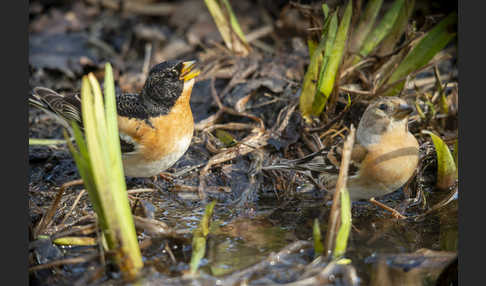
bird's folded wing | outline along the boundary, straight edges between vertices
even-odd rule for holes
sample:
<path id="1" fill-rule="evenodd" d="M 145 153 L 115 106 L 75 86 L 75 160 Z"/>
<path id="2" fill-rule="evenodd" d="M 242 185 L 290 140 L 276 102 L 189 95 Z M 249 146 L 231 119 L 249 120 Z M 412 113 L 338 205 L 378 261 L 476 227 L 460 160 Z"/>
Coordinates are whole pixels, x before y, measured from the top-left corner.
<path id="1" fill-rule="evenodd" d="M 273 170 L 284 169 L 300 171 L 312 171 L 338 175 L 341 162 L 342 149 L 339 144 L 338 144 L 330 148 L 325 148 L 301 158 L 292 160 L 281 160 L 268 166 L 264 166 L 263 169 L 268 170 Z M 366 154 L 366 149 L 360 145 L 356 144 L 353 150 L 351 157 L 352 159 L 350 163 L 348 176 L 356 174 L 359 169 L 359 166 Z"/>

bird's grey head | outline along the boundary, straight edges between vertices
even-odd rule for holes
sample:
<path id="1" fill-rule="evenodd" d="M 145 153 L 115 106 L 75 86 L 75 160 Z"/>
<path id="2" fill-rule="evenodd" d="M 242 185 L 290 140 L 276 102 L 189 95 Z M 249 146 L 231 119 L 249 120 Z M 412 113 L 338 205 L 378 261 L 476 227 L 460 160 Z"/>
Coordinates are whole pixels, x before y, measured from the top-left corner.
<path id="1" fill-rule="evenodd" d="M 408 131 L 408 116 L 414 109 L 403 99 L 396 97 L 387 97 L 385 98 L 380 98 L 369 105 L 365 111 L 359 124 L 356 133 L 357 142 L 364 146 L 377 143 L 380 139 L 383 133 L 393 130 L 403 130 L 404 132 Z"/>

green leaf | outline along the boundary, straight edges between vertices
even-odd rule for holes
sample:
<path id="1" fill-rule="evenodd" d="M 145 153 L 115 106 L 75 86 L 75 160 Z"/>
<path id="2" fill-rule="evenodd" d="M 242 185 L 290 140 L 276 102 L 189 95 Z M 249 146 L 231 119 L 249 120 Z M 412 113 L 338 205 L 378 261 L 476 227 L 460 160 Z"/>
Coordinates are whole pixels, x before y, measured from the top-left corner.
<path id="1" fill-rule="evenodd" d="M 51 145 L 66 144 L 66 140 L 52 139 L 45 139 L 33 138 L 29 138 L 29 145 Z"/>
<path id="2" fill-rule="evenodd" d="M 91 163 L 86 143 L 84 139 L 81 131 L 79 127 L 75 121 L 72 121 L 71 124 L 76 143 L 79 149 L 79 151 L 75 149 L 71 141 L 67 141 L 68 146 L 75 162 L 81 177 L 83 179 L 83 183 L 88 192 L 88 194 L 94 209 L 98 216 L 98 220 L 100 225 L 102 229 L 107 228 L 105 217 L 101 203 L 101 200 L 97 191 L 92 170 Z M 67 138 L 69 137 L 64 129 L 64 137 Z"/>
<path id="3" fill-rule="evenodd" d="M 100 85 L 92 73 L 82 78 L 81 99 L 83 123 L 86 140 L 84 140 L 80 128 L 76 123 L 72 122 L 73 133 L 79 150 L 76 150 L 72 143 L 67 142 L 86 188 L 94 209 L 98 217 L 107 248 L 113 253 L 112 257 L 118 265 L 124 277 L 130 279 L 135 278 L 143 266 L 142 260 L 126 190 L 125 180 L 123 172 L 117 122 L 116 103 L 113 77 L 111 67 L 108 63 L 105 70 L 105 105 Z"/>
<path id="4" fill-rule="evenodd" d="M 458 164 L 458 140 L 456 139 L 454 146 L 454 150 L 453 155 L 456 168 L 457 168 Z"/>
<path id="5" fill-rule="evenodd" d="M 341 192 L 341 225 L 338 232 L 336 239 L 336 243 L 335 248 L 333 254 L 334 258 L 339 257 L 345 254 L 348 240 L 351 228 L 352 217 L 351 210 L 351 202 L 347 188 L 343 188 Z"/>
<path id="6" fill-rule="evenodd" d="M 95 238 L 91 237 L 60 237 L 62 238 L 57 238 L 53 240 L 53 243 L 59 245 L 80 246 L 93 246 L 97 244 L 97 242 Z"/>
<path id="7" fill-rule="evenodd" d="M 415 103 L 415 106 L 418 114 L 422 120 L 425 120 L 426 118 L 426 116 L 423 111 L 418 102 L 417 100 Z"/>
<path id="8" fill-rule="evenodd" d="M 366 38 L 360 51 L 360 57 L 366 57 L 370 52 L 374 50 L 377 45 L 387 36 L 392 29 L 402 9 L 405 0 L 396 0 L 391 7 L 386 13 L 383 18 L 380 22 L 375 29 L 374 28 Z M 353 64 L 355 64 L 360 60 L 357 57 Z"/>
<path id="9" fill-rule="evenodd" d="M 406 30 L 408 26 L 409 19 L 413 13 L 415 2 L 415 0 L 407 0 L 400 11 L 400 13 L 393 27 L 386 37 L 382 41 L 376 53 L 377 55 L 382 57 L 391 54 L 395 48 L 402 35 Z"/>
<path id="10" fill-rule="evenodd" d="M 233 136 L 228 132 L 224 130 L 220 129 L 218 129 L 214 132 L 216 133 L 216 137 L 223 143 L 225 147 L 229 147 L 235 145 L 237 142 Z"/>
<path id="11" fill-rule="evenodd" d="M 192 251 L 190 263 L 190 273 L 194 275 L 197 271 L 199 267 L 201 259 L 204 258 L 206 249 L 206 237 L 196 233 L 194 233 L 192 244 Z"/>
<path id="12" fill-rule="evenodd" d="M 324 13 L 324 18 L 326 21 L 329 14 L 329 10 L 330 10 L 327 4 L 323 3 L 322 5 L 323 15 Z"/>
<path id="13" fill-rule="evenodd" d="M 350 45 L 350 49 L 351 53 L 356 53 L 360 50 L 364 40 L 372 29 L 375 23 L 378 14 L 382 6 L 383 0 L 370 0 L 367 4 L 363 14 L 360 18 L 359 23 L 353 33 L 352 43 Z"/>
<path id="14" fill-rule="evenodd" d="M 437 157 L 437 162 L 438 166 L 437 173 L 437 179 L 436 186 L 440 189 L 447 189 L 453 185 L 456 181 L 457 177 L 457 170 L 456 165 L 449 149 L 447 145 L 443 141 L 440 137 L 429 131 L 424 130 L 422 133 L 430 135 L 432 139 L 436 151 Z"/>
<path id="15" fill-rule="evenodd" d="M 206 204 L 205 212 L 203 216 L 197 229 L 194 230 L 193 234 L 192 247 L 192 251 L 190 263 L 190 272 L 193 276 L 199 267 L 201 259 L 204 257 L 206 249 L 206 239 L 210 229 L 209 224 L 210 226 L 210 220 L 213 213 L 214 207 L 217 201 L 213 201 L 207 205 Z"/>
<path id="16" fill-rule="evenodd" d="M 205 0 L 205 3 L 226 45 L 230 50 L 243 55 L 247 55 L 249 52 L 249 48 L 248 44 L 235 15 L 234 14 L 228 1 L 226 0 L 222 0 L 223 4 L 225 5 L 226 11 L 229 16 L 229 22 L 223 11 L 220 6 L 217 0 Z M 237 37 L 232 37 L 232 30 L 234 33 Z"/>
<path id="17" fill-rule="evenodd" d="M 209 232 L 209 227 L 210 219 L 211 219 L 216 201 L 213 201 L 207 205 L 206 206 L 204 215 L 201 221 L 201 225 L 202 233 L 204 236 L 207 236 Z"/>
<path id="18" fill-rule="evenodd" d="M 439 101 L 440 99 L 440 108 L 442 113 L 446 115 L 449 113 L 449 105 L 448 105 L 446 97 L 444 93 L 443 92 L 440 96 Z"/>
<path id="19" fill-rule="evenodd" d="M 319 88 L 321 85 L 324 71 L 331 53 L 336 33 L 337 21 L 337 11 L 335 11 L 332 16 L 327 18 L 324 24 L 323 32 L 319 43 L 317 47 L 313 47 L 313 43 L 309 45 L 309 50 L 311 53 L 310 63 L 305 74 L 300 97 L 299 109 L 300 109 L 302 115 L 307 122 L 311 122 L 311 116 L 316 116 L 320 114 L 327 98 L 323 98 L 319 93 Z M 321 70 L 319 73 L 319 64 L 321 66 Z M 325 49 L 325 55 L 321 54 Z M 318 109 L 322 104 L 322 109 Z"/>
<path id="20" fill-rule="evenodd" d="M 308 49 L 310 57 L 312 58 L 312 56 L 318 45 L 319 44 L 311 39 L 308 39 L 307 43 L 308 45 Z"/>
<path id="21" fill-rule="evenodd" d="M 228 1 L 229 0 L 221 0 L 225 6 L 228 12 L 229 13 L 231 26 L 233 30 L 244 44 L 247 44 L 247 42 L 244 34 L 241 28 L 233 11 Z"/>
<path id="22" fill-rule="evenodd" d="M 383 94 L 386 96 L 393 96 L 398 94 L 403 87 L 406 76 L 415 71 L 423 67 L 441 50 L 455 37 L 456 33 L 457 13 L 451 13 L 426 34 L 413 48 L 410 52 L 399 65 L 386 82 L 387 85 L 393 85 Z"/>
<path id="23" fill-rule="evenodd" d="M 320 115 L 326 103 L 329 96 L 324 95 L 324 87 L 323 83 L 324 76 L 332 51 L 336 36 L 337 30 L 337 13 L 334 13 L 331 18 L 326 32 L 327 37 L 324 48 L 324 55 L 323 57 L 315 96 L 312 109 L 312 114 L 316 116 Z"/>
<path id="24" fill-rule="evenodd" d="M 341 64 L 343 55 L 346 49 L 346 45 L 349 26 L 352 15 L 352 1 L 348 1 L 348 4 L 346 8 L 342 19 L 339 25 L 336 36 L 330 56 L 323 76 L 320 90 L 326 99 L 329 97 L 333 89 L 336 77 L 340 76 L 337 73 L 339 65 Z M 322 103 L 320 109 L 318 113 L 322 112 L 324 106 Z"/>
<path id="25" fill-rule="evenodd" d="M 322 37 L 320 42 L 318 46 L 312 49 L 314 50 L 311 55 L 310 63 L 304 76 L 301 94 L 299 100 L 299 108 L 305 120 L 309 122 L 311 120 L 309 115 L 312 115 L 312 107 L 314 99 L 318 77 L 319 63 L 322 59 L 322 52 L 324 48 L 325 42 L 325 37 Z M 312 48 L 309 46 L 309 50 Z"/>
<path id="26" fill-rule="evenodd" d="M 313 231 L 314 249 L 315 257 L 316 257 L 323 254 L 324 248 L 322 241 L 321 232 L 318 219 L 316 218 L 314 221 L 313 227 Z"/>

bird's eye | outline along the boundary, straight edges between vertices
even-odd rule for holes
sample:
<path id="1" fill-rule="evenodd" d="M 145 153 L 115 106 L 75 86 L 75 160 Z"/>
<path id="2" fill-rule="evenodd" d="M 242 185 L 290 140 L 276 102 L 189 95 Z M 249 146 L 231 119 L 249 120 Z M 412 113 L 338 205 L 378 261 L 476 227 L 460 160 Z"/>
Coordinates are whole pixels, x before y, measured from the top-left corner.
<path id="1" fill-rule="evenodd" d="M 379 105 L 378 108 L 383 111 L 387 111 L 388 107 L 388 105 L 384 103 L 383 103 Z"/>

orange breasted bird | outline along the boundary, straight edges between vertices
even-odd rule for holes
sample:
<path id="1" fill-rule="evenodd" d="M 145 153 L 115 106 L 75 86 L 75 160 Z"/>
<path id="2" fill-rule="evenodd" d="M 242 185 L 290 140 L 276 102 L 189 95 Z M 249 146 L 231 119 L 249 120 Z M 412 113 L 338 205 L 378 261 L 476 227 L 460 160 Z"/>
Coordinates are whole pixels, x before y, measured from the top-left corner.
<path id="1" fill-rule="evenodd" d="M 133 94 L 121 93 L 116 95 L 119 135 L 125 176 L 134 177 L 154 177 L 173 165 L 187 150 L 192 140 L 194 125 L 192 113 L 189 102 L 195 79 L 200 71 L 194 68 L 195 62 L 189 61 L 171 60 L 155 65 L 150 71 L 140 94 Z M 69 121 L 74 120 L 82 127 L 80 94 L 62 95 L 50 89 L 42 87 L 35 87 L 29 103 L 56 116 L 64 126 L 70 128 Z"/>

